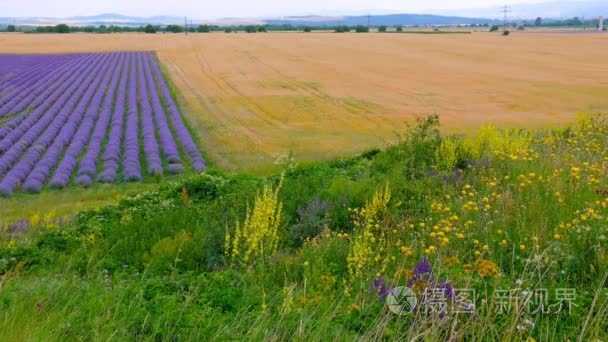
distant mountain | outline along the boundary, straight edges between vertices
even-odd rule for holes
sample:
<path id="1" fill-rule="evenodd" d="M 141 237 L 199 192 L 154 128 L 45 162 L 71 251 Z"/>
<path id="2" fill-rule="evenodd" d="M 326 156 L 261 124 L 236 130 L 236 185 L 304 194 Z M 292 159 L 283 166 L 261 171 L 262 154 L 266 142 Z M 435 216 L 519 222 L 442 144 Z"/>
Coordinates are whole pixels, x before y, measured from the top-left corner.
<path id="1" fill-rule="evenodd" d="M 368 21 L 372 26 L 385 25 L 391 26 L 398 25 L 410 26 L 419 25 L 448 25 L 493 23 L 491 19 L 461 17 L 420 14 L 390 14 L 388 15 L 356 16 L 297 16 L 278 18 L 228 18 L 202 21 L 198 20 L 190 22 L 194 25 L 203 23 L 219 25 L 260 24 L 280 25 L 289 24 L 296 26 L 312 25 L 316 26 L 353 25 L 367 25 Z M 97 26 L 104 25 L 139 26 L 149 24 L 161 25 L 176 24 L 183 24 L 185 18 L 173 16 L 137 17 L 110 13 L 91 16 L 79 16 L 63 18 L 38 17 L 24 18 L 16 18 L 16 25 L 52 25 L 63 23 L 74 26 Z M 0 18 L 0 24 L 12 22 L 14 18 Z"/>
<path id="2" fill-rule="evenodd" d="M 396 14 L 376 13 L 370 16 L 364 15 L 320 15 L 292 16 L 277 18 L 226 18 L 211 20 L 193 20 L 188 22 L 194 25 L 198 25 L 202 23 L 220 25 L 273 24 L 290 24 L 296 26 L 302 26 L 367 25 L 368 21 L 373 26 L 386 25 L 390 26 L 401 25 L 407 26 L 444 25 L 494 24 L 502 18 L 501 7 L 497 7 L 451 10 L 439 10 L 429 11 L 425 14 Z M 510 6 L 509 19 L 514 20 L 542 17 L 546 19 L 554 19 L 571 18 L 575 16 L 588 18 L 595 18 L 601 15 L 608 17 L 608 0 L 550 0 L 533 4 L 517 4 Z M 140 26 L 148 24 L 160 25 L 177 24 L 183 24 L 185 17 L 175 16 L 164 16 L 144 17 L 130 16 L 112 13 L 105 13 L 91 16 L 79 16 L 63 18 L 41 17 L 19 18 L 0 18 L 0 25 L 12 23 L 14 19 L 17 25 L 54 25 L 60 23 L 76 26 L 102 25 Z"/>
<path id="3" fill-rule="evenodd" d="M 608 1 L 604 0 L 579 0 L 561 1 L 553 1 L 525 4 L 516 4 L 508 6 L 511 11 L 508 17 L 522 19 L 532 19 L 538 17 L 556 19 L 560 19 L 576 17 L 595 18 L 601 16 L 608 17 Z M 502 17 L 502 12 L 503 7 L 499 6 L 493 7 L 468 9 L 452 10 L 430 11 L 431 13 L 441 15 L 449 15 L 471 17 L 496 18 L 498 19 Z"/>
<path id="4" fill-rule="evenodd" d="M 184 18 L 175 16 L 166 16 L 144 17 L 129 16 L 118 14 L 108 13 L 91 16 L 78 16 L 62 18 L 46 17 L 0 18 L 0 24 L 5 23 L 12 23 L 14 19 L 17 25 L 55 25 L 59 23 L 63 23 L 74 26 L 98 26 L 102 25 L 139 26 L 149 24 L 159 25 L 176 24 L 183 24 Z"/>
<path id="5" fill-rule="evenodd" d="M 402 25 L 406 26 L 443 25 L 461 25 L 494 23 L 496 20 L 480 18 L 472 18 L 453 16 L 447 16 L 423 14 L 390 14 L 386 15 L 356 16 L 332 17 L 313 16 L 307 17 L 287 17 L 279 19 L 268 19 L 264 21 L 269 24 L 280 25 L 290 24 L 296 26 L 312 25 L 319 26 L 350 25 L 348 26 L 363 25 L 369 24 L 373 26 L 385 25 L 390 26 Z"/>

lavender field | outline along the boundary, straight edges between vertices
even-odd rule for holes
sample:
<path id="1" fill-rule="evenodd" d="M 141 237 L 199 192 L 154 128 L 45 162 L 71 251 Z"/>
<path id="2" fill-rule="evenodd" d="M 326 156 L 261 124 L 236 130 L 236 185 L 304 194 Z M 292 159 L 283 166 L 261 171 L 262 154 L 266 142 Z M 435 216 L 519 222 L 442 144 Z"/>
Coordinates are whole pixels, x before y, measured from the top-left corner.
<path id="1" fill-rule="evenodd" d="M 108 183 L 123 181 L 142 181 L 146 175 L 156 175 L 181 173 L 188 169 L 198 172 L 205 170 L 205 162 L 182 118 L 153 54 L 148 52 L 109 53 L 54 55 L 0 55 L 0 195 L 9 196 L 17 191 L 37 193 L 46 187 L 63 188 L 73 185 L 90 186 L 95 182 Z"/>

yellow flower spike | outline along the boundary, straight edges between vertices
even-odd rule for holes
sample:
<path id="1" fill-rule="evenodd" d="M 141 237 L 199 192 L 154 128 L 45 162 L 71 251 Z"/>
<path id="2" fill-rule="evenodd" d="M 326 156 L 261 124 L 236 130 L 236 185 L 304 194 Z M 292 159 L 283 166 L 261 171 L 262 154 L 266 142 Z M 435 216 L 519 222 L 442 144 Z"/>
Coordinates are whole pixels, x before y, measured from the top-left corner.
<path id="1" fill-rule="evenodd" d="M 556 240 L 561 240 L 561 235 L 559 234 L 554 234 L 553 238 Z"/>
<path id="2" fill-rule="evenodd" d="M 522 244 L 519 246 L 519 248 L 521 251 L 525 251 L 526 250 L 526 246 Z"/>

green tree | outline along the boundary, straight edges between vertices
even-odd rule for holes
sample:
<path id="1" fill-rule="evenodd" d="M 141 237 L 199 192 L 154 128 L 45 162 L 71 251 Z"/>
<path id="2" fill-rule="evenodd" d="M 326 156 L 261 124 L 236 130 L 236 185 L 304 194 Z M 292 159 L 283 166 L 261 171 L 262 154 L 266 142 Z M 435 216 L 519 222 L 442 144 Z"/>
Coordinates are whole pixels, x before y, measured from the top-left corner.
<path id="1" fill-rule="evenodd" d="M 378 29 L 379 32 L 387 32 L 387 26 L 383 25 L 381 26 L 379 26 Z"/>
<path id="2" fill-rule="evenodd" d="M 491 32 L 495 32 L 499 30 L 499 26 L 498 25 L 495 25 L 491 26 L 491 27 L 489 31 Z"/>
<path id="3" fill-rule="evenodd" d="M 535 26 L 541 26 L 542 24 L 542 19 L 541 17 L 537 17 L 535 21 Z"/>
<path id="4" fill-rule="evenodd" d="M 249 25 L 245 27 L 245 31 L 248 33 L 256 33 L 257 31 L 257 27 L 254 25 Z"/>
<path id="5" fill-rule="evenodd" d="M 229 33 L 233 32 L 233 28 L 231 27 L 226 27 L 224 30 L 225 33 Z"/>
<path id="6" fill-rule="evenodd" d="M 54 27 L 54 32 L 59 33 L 70 33 L 71 30 L 70 29 L 68 25 L 64 24 L 59 24 Z"/>
<path id="7" fill-rule="evenodd" d="M 153 34 L 157 32 L 157 28 L 149 24 L 144 27 L 144 32 L 148 34 Z"/>
<path id="8" fill-rule="evenodd" d="M 266 26 L 262 25 L 257 27 L 257 32 L 267 32 L 267 30 Z"/>
<path id="9" fill-rule="evenodd" d="M 9 32 L 16 32 L 16 26 L 14 25 L 8 25 L 7 30 Z"/>
<path id="10" fill-rule="evenodd" d="M 209 26 L 210 25 L 200 25 L 197 30 L 199 32 L 203 33 L 207 33 L 211 31 L 211 30 Z"/>
<path id="11" fill-rule="evenodd" d="M 166 29 L 164 29 L 168 32 L 176 33 L 180 33 L 184 31 L 184 29 L 182 26 L 176 25 L 167 25 Z"/>
<path id="12" fill-rule="evenodd" d="M 364 33 L 369 32 L 369 28 L 367 26 L 361 25 L 357 25 L 355 29 L 356 32 L 359 33 Z"/>
<path id="13" fill-rule="evenodd" d="M 350 27 L 349 27 L 345 25 L 340 25 L 335 27 L 335 32 L 339 33 L 343 33 L 348 32 L 350 31 Z"/>
<path id="14" fill-rule="evenodd" d="M 396 27 L 396 31 L 399 32 L 403 32 L 403 27 L 400 25 Z"/>
<path id="15" fill-rule="evenodd" d="M 306 32 L 311 32 L 312 30 L 312 28 L 307 26 L 305 27 L 304 27 L 303 31 Z"/>

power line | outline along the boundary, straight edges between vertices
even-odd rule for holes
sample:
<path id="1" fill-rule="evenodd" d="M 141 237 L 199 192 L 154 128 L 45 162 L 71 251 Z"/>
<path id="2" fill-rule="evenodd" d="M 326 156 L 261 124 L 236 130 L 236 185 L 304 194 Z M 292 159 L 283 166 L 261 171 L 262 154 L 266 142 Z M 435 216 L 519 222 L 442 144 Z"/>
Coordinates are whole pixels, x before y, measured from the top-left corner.
<path id="1" fill-rule="evenodd" d="M 505 5 L 504 6 L 501 12 L 502 12 L 504 16 L 503 23 L 503 30 L 506 30 L 507 28 L 507 17 L 508 13 L 512 12 L 511 8 L 509 6 Z"/>

